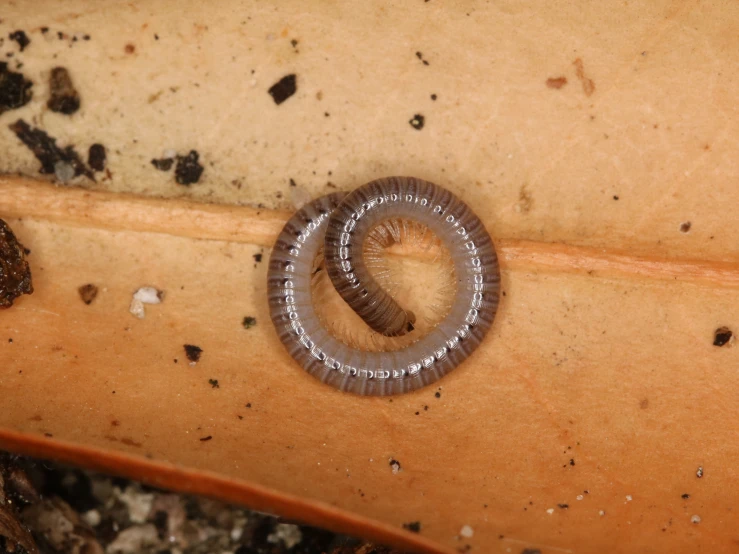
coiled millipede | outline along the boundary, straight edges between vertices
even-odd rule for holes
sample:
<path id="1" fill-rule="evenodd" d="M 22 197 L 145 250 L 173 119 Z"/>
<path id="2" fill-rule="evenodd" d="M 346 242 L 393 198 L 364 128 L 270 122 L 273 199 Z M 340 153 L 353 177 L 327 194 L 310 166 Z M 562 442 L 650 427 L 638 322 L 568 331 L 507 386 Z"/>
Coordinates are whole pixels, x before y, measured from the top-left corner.
<path id="1" fill-rule="evenodd" d="M 271 317 L 281 341 L 289 353 L 309 374 L 340 390 L 365 395 L 392 395 L 414 390 L 435 382 L 463 362 L 480 344 L 493 322 L 499 302 L 500 276 L 497 255 L 492 241 L 482 222 L 465 203 L 448 190 L 432 183 L 411 177 L 391 177 L 372 181 L 349 193 L 333 193 L 317 199 L 296 212 L 285 225 L 274 246 L 270 259 L 268 274 L 268 294 Z M 335 288 L 344 300 L 373 330 L 388 336 L 399 336 L 414 330 L 415 315 L 401 307 L 370 273 L 363 257 L 363 244 L 374 227 L 394 218 L 405 218 L 418 222 L 432 231 L 449 251 L 456 278 L 456 292 L 447 315 L 422 338 L 398 350 L 383 352 L 366 351 L 346 344 L 334 336 L 317 315 L 311 286 L 314 263 L 322 247 L 326 270 Z"/>

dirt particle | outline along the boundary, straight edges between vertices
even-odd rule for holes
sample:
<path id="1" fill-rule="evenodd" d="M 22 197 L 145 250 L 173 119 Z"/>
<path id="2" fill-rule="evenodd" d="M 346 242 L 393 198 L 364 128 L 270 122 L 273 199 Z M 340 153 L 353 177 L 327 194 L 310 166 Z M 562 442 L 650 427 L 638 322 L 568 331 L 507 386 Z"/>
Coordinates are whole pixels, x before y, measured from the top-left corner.
<path id="1" fill-rule="evenodd" d="M 151 162 L 154 167 L 158 170 L 163 171 L 169 171 L 172 167 L 174 163 L 174 158 L 162 158 L 158 159 L 152 159 Z"/>
<path id="2" fill-rule="evenodd" d="M 722 347 L 728 344 L 733 344 L 734 341 L 733 336 L 733 332 L 727 327 L 720 327 L 715 330 L 714 334 L 714 338 L 713 345 L 715 346 Z"/>
<path id="3" fill-rule="evenodd" d="M 56 140 L 42 130 L 29 126 L 24 120 L 20 119 L 8 126 L 24 144 L 30 149 L 41 164 L 40 174 L 56 174 L 70 167 L 75 177 L 83 174 L 94 181 L 94 177 L 92 173 L 84 164 L 72 146 L 68 146 L 63 149 L 56 145 Z"/>
<path id="4" fill-rule="evenodd" d="M 185 344 L 184 348 L 186 356 L 191 363 L 194 364 L 200 360 L 203 351 L 199 346 L 189 344 Z"/>
<path id="5" fill-rule="evenodd" d="M 403 528 L 410 531 L 415 533 L 419 533 L 421 529 L 421 525 L 420 521 L 413 521 L 415 522 L 403 523 Z"/>
<path id="6" fill-rule="evenodd" d="M 423 65 L 427 66 L 430 65 L 428 61 L 424 59 L 422 52 L 418 51 L 416 51 L 415 55 L 423 64 Z"/>
<path id="7" fill-rule="evenodd" d="M 139 442 L 127 437 L 121 437 L 120 442 L 126 445 L 135 447 L 139 448 L 142 447 L 142 443 Z"/>
<path id="8" fill-rule="evenodd" d="M 688 233 L 690 230 L 692 225 L 690 221 L 686 221 L 686 222 L 681 223 L 679 229 L 681 233 Z"/>
<path id="9" fill-rule="evenodd" d="M 48 108 L 53 112 L 71 115 L 78 111 L 80 104 L 80 97 L 72 82 L 71 78 L 67 69 L 63 67 L 54 67 L 51 72 L 49 81 L 50 97 L 47 103 Z"/>
<path id="10" fill-rule="evenodd" d="M 696 477 L 698 478 L 702 478 L 704 474 L 704 470 L 702 466 L 699 466 L 697 470 L 696 471 Z"/>
<path id="11" fill-rule="evenodd" d="M 430 97 L 432 101 L 436 101 L 438 97 L 437 94 L 431 94 Z"/>
<path id="12" fill-rule="evenodd" d="M 257 319 L 251 316 L 245 316 L 242 321 L 242 325 L 245 329 L 249 329 L 253 327 L 257 324 Z"/>
<path id="13" fill-rule="evenodd" d="M 580 57 L 572 61 L 576 71 L 576 75 L 582 84 L 583 90 L 586 96 L 590 96 L 594 93 L 595 89 L 594 81 L 586 76 L 584 70 L 584 66 L 583 62 Z"/>
<path id="14" fill-rule="evenodd" d="M 217 388 L 221 388 L 217 379 L 209 379 L 208 381 L 211 386 L 213 389 Z"/>
<path id="15" fill-rule="evenodd" d="M 691 523 L 696 524 L 700 523 L 701 519 L 699 515 L 693 515 L 691 518 Z"/>
<path id="16" fill-rule="evenodd" d="M 400 462 L 396 460 L 391 458 L 389 461 L 389 465 L 391 468 L 392 474 L 397 474 L 402 470 Z"/>
<path id="17" fill-rule="evenodd" d="M 294 95 L 297 89 L 296 74 L 288 74 L 281 79 L 269 88 L 268 92 L 272 97 L 277 106 L 281 104 L 293 95 Z"/>
<path id="18" fill-rule="evenodd" d="M 541 554 L 541 551 L 538 549 L 532 548 L 534 549 L 527 548 L 523 550 L 522 549 L 521 554 Z"/>
<path id="19" fill-rule="evenodd" d="M 572 457 L 569 461 L 569 465 L 571 466 L 575 466 L 576 464 L 575 465 L 575 461 Z"/>
<path id="20" fill-rule="evenodd" d="M 33 294 L 33 289 L 30 267 L 25 258 L 25 250 L 22 244 L 18 241 L 10 227 L 0 218 L 0 309 L 5 309 L 11 307 L 15 299 L 24 294 Z"/>
<path id="21" fill-rule="evenodd" d="M 129 43 L 125 45 L 124 50 L 125 53 L 130 55 L 135 53 L 135 45 L 131 43 Z"/>
<path id="22" fill-rule="evenodd" d="M 560 89 L 567 84 L 567 78 L 564 76 L 560 76 L 558 77 L 551 77 L 546 80 L 546 87 L 553 89 Z"/>
<path id="23" fill-rule="evenodd" d="M 685 493 L 681 495 L 681 496 L 682 499 L 686 500 L 690 499 L 690 494 L 686 493 Z"/>
<path id="24" fill-rule="evenodd" d="M 437 399 L 441 397 L 441 393 L 437 391 L 434 395 Z"/>
<path id="25" fill-rule="evenodd" d="M 32 81 L 26 79 L 23 74 L 17 72 L 9 71 L 6 62 L 0 62 L 0 114 L 10 110 L 19 108 L 27 104 L 32 99 Z"/>
<path id="26" fill-rule="evenodd" d="M 97 143 L 91 145 L 88 152 L 88 164 L 94 171 L 104 171 L 106 163 L 107 154 L 104 145 Z"/>
<path id="27" fill-rule="evenodd" d="M 415 114 L 409 121 L 409 123 L 414 129 L 419 130 L 423 129 L 425 122 L 425 117 L 421 114 Z"/>
<path id="28" fill-rule="evenodd" d="M 569 505 L 565 503 L 561 503 L 556 505 L 561 509 L 568 509 L 569 507 Z"/>
<path id="29" fill-rule="evenodd" d="M 97 286 L 93 284 L 86 284 L 78 287 L 78 292 L 81 299 L 86 305 L 90 305 L 94 301 L 98 294 L 99 290 Z"/>
<path id="30" fill-rule="evenodd" d="M 199 155 L 197 151 L 192 150 L 185 156 L 177 156 L 177 164 L 175 170 L 175 178 L 177 183 L 183 185 L 188 186 L 198 182 L 203 172 L 204 168 L 199 162 Z"/>
<path id="31" fill-rule="evenodd" d="M 534 202 L 532 195 L 527 188 L 527 185 L 523 185 L 519 191 L 519 200 L 515 207 L 515 211 L 521 213 L 528 213 L 532 209 Z"/>
<path id="32" fill-rule="evenodd" d="M 21 53 L 29 45 L 31 41 L 23 30 L 17 30 L 9 34 L 9 38 L 14 41 L 19 45 Z"/>
<path id="33" fill-rule="evenodd" d="M 201 442 L 206 442 L 212 440 L 212 436 L 210 435 L 207 436 L 199 439 Z"/>
<path id="34" fill-rule="evenodd" d="M 253 257 L 256 263 L 260 263 L 262 260 L 263 254 L 261 253 L 256 253 L 258 254 L 254 254 Z"/>
<path id="35" fill-rule="evenodd" d="M 618 195 L 614 195 L 613 198 L 614 201 L 618 201 L 619 200 L 619 196 Z"/>

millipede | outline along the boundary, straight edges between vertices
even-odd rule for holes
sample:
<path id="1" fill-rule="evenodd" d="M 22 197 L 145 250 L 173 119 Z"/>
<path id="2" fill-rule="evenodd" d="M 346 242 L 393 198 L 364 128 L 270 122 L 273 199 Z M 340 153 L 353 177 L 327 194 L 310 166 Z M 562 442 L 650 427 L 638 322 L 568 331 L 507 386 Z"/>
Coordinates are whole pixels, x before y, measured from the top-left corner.
<path id="1" fill-rule="evenodd" d="M 269 262 L 267 290 L 271 317 L 279 338 L 290 355 L 312 376 L 340 390 L 361 395 L 395 395 L 415 390 L 435 382 L 462 363 L 479 345 L 492 325 L 498 308 L 500 285 L 500 271 L 494 244 L 483 223 L 467 204 L 447 189 L 433 183 L 412 177 L 389 177 L 372 181 L 348 193 L 340 192 L 325 195 L 305 205 L 289 219 L 275 242 Z M 428 227 L 449 251 L 456 277 L 456 291 L 448 313 L 429 333 L 399 350 L 375 352 L 353 347 L 334 336 L 317 315 L 312 285 L 315 260 L 322 249 L 326 272 L 338 293 L 373 331 L 389 337 L 397 337 L 414 332 L 415 314 L 401 306 L 370 272 L 363 256 L 363 247 L 371 231 L 383 222 L 394 219 L 407 219 Z"/>

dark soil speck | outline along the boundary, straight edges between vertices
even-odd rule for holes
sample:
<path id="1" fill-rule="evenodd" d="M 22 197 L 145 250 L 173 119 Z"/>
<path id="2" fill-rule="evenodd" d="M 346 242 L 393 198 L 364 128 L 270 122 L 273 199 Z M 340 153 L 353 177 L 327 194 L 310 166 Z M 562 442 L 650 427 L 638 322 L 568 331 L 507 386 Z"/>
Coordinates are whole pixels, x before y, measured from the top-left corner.
<path id="1" fill-rule="evenodd" d="M 71 78 L 67 69 L 63 67 L 56 67 L 52 69 L 49 82 L 50 97 L 47 103 L 48 108 L 55 112 L 70 115 L 76 112 L 80 106 L 80 97 L 72 82 Z"/>
<path id="2" fill-rule="evenodd" d="M 175 178 L 177 183 L 183 185 L 188 186 L 198 182 L 203 172 L 204 168 L 199 162 L 199 155 L 197 151 L 192 150 L 185 156 L 177 156 L 177 162 L 175 170 Z"/>
<path id="3" fill-rule="evenodd" d="M 151 162 L 153 166 L 157 169 L 161 171 L 169 171 L 172 167 L 174 163 L 174 158 L 162 158 L 160 159 L 152 159 Z"/>
<path id="4" fill-rule="evenodd" d="M 685 493 L 681 495 L 681 498 L 685 500 L 690 499 L 690 494 L 686 493 Z"/>
<path id="5" fill-rule="evenodd" d="M 297 87 L 295 74 L 289 74 L 284 77 L 267 90 L 272 97 L 275 103 L 279 105 L 295 94 Z"/>
<path id="6" fill-rule="evenodd" d="M 41 163 L 40 174 L 56 174 L 61 166 L 68 166 L 73 176 L 85 175 L 94 181 L 94 177 L 92 173 L 84 164 L 72 146 L 68 146 L 63 149 L 56 145 L 56 140 L 40 129 L 33 128 L 21 119 L 8 126 L 16 135 L 33 153 Z M 64 179 L 59 179 L 64 183 Z"/>
<path id="7" fill-rule="evenodd" d="M 249 329 L 257 324 L 257 322 L 256 318 L 249 316 L 245 316 L 242 321 L 242 325 L 245 329 Z"/>
<path id="8" fill-rule="evenodd" d="M 30 44 L 31 40 L 27 36 L 25 32 L 21 30 L 17 30 L 9 34 L 9 38 L 14 41 L 19 45 L 21 52 Z"/>
<path id="9" fill-rule="evenodd" d="M 102 144 L 96 143 L 90 146 L 88 154 L 88 164 L 94 171 L 102 171 L 105 169 L 107 156 L 105 147 Z"/>
<path id="10" fill-rule="evenodd" d="M 221 388 L 217 379 L 209 379 L 208 381 L 212 388 Z"/>
<path id="11" fill-rule="evenodd" d="M 194 345 L 186 344 L 185 343 L 184 347 L 186 355 L 189 361 L 195 363 L 199 361 L 203 350 L 199 347 Z"/>
<path id="12" fill-rule="evenodd" d="M 19 108 L 27 104 L 32 99 L 32 93 L 31 89 L 33 85 L 32 81 L 26 79 L 23 74 L 11 71 L 9 71 L 6 62 L 0 62 L 0 114 L 10 110 Z"/>
<path id="13" fill-rule="evenodd" d="M 415 533 L 419 533 L 421 529 L 421 525 L 420 521 L 414 521 L 416 522 L 403 523 L 403 528 Z"/>
<path id="14" fill-rule="evenodd" d="M 10 308 L 16 298 L 24 294 L 33 294 L 33 289 L 30 267 L 25 258 L 25 248 L 18 241 L 10 227 L 0 218 L 0 309 Z"/>
<path id="15" fill-rule="evenodd" d="M 713 345 L 720 347 L 727 345 L 731 340 L 733 336 L 733 332 L 727 327 L 721 327 L 716 329 L 714 333 L 714 338 Z"/>
<path id="16" fill-rule="evenodd" d="M 409 120 L 409 123 L 414 129 L 419 130 L 423 129 L 425 122 L 425 117 L 420 114 L 415 114 L 412 119 Z"/>

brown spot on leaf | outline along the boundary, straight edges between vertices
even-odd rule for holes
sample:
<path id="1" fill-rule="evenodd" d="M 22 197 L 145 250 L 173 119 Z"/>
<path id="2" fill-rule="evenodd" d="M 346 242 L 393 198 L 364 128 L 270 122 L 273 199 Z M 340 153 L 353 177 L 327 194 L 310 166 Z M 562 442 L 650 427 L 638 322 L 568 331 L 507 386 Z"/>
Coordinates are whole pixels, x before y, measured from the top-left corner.
<path id="1" fill-rule="evenodd" d="M 88 305 L 92 303 L 95 299 L 98 293 L 98 287 L 93 284 L 86 284 L 79 287 L 78 290 L 79 295 L 83 302 Z"/>
<path id="2" fill-rule="evenodd" d="M 551 77 L 546 80 L 546 87 L 553 89 L 560 89 L 567 84 L 567 78 L 563 76 L 557 77 Z"/>
<path id="3" fill-rule="evenodd" d="M 572 62 L 575 67 L 576 75 L 582 84 L 583 90 L 586 96 L 590 96 L 594 93 L 595 87 L 594 81 L 586 76 L 584 70 L 584 65 L 582 59 L 578 58 Z"/>

